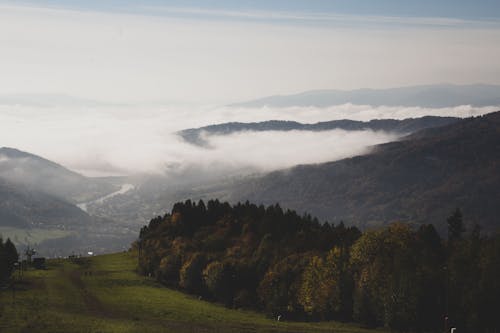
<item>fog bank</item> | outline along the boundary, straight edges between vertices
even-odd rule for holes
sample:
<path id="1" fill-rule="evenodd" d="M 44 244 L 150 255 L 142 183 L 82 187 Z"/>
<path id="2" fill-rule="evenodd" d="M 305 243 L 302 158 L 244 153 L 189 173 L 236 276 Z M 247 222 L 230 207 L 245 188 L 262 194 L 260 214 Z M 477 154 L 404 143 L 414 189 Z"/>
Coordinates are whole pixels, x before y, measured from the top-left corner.
<path id="1" fill-rule="evenodd" d="M 289 108 L 258 108 L 254 109 L 227 107 L 196 106 L 128 105 L 120 106 L 98 105 L 81 107 L 68 105 L 63 107 L 10 104 L 0 106 L 0 146 L 9 146 L 36 154 L 88 175 L 116 175 L 146 172 L 163 172 L 168 166 L 179 168 L 197 165 L 211 168 L 221 164 L 233 168 L 252 168 L 263 171 L 289 167 L 298 164 L 326 162 L 366 152 L 373 145 L 397 139 L 396 135 L 389 133 L 366 131 L 349 132 L 338 130 L 323 132 L 294 131 L 288 132 L 246 132 L 225 136 L 207 136 L 211 149 L 196 147 L 185 142 L 174 133 L 179 130 L 232 121 L 251 122 L 270 120 L 291 120 L 306 123 L 342 119 L 360 120 L 419 117 L 429 115 L 466 117 L 484 114 L 497 110 L 496 107 L 475 108 L 468 106 L 438 109 L 385 107 L 373 107 L 347 104 L 328 108 L 299 107 Z"/>

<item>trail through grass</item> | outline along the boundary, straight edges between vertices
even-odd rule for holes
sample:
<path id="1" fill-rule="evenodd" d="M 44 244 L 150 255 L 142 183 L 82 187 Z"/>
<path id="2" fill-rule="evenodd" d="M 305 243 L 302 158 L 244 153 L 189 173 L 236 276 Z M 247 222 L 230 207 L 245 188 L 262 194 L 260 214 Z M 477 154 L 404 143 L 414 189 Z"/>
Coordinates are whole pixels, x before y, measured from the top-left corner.
<path id="1" fill-rule="evenodd" d="M 49 260 L 47 270 L 31 270 L 25 273 L 23 280 L 17 283 L 14 291 L 6 290 L 0 291 L 0 332 L 191 332 L 326 332 L 351 333 L 374 332 L 350 325 L 332 322 L 314 323 L 278 322 L 267 318 L 263 315 L 252 311 L 232 310 L 162 286 L 150 279 L 138 275 L 134 272 L 135 260 L 132 253 L 119 253 L 90 258 L 78 264 L 67 260 Z"/>

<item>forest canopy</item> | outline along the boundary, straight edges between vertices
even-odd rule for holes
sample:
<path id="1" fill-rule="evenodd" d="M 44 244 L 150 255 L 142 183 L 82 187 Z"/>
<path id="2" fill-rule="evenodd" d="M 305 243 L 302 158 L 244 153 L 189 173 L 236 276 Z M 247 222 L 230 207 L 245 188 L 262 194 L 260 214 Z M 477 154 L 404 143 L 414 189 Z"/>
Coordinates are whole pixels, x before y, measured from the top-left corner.
<path id="1" fill-rule="evenodd" d="M 500 235 L 481 236 L 479 227 L 475 226 L 467 230 L 461 212 L 457 209 L 447 220 L 451 237 L 443 239 L 429 223 L 415 228 L 407 224 L 396 223 L 383 228 L 362 232 L 354 227 L 346 227 L 342 222 L 337 225 L 321 222 L 307 214 L 302 216 L 293 211 L 282 209 L 278 204 L 266 207 L 254 205 L 248 202 L 232 205 L 215 200 L 194 202 L 189 200 L 174 205 L 171 213 L 151 220 L 149 224 L 141 229 L 139 240 L 134 244 L 139 254 L 139 270 L 141 274 L 153 276 L 162 283 L 231 307 L 256 309 L 286 320 L 325 320 L 354 321 L 368 327 L 385 327 L 398 331 L 433 332 L 456 326 L 463 331 L 485 332 L 498 326 L 495 309 L 500 308 Z"/>

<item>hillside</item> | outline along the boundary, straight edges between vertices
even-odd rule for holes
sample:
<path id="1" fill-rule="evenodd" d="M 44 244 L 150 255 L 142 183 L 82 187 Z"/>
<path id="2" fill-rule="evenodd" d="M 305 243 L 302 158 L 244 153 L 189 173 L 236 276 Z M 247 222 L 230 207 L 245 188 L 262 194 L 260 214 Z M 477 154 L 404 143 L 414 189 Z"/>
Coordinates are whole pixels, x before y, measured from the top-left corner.
<path id="1" fill-rule="evenodd" d="M 135 180 L 137 185 L 135 189 L 123 195 L 111 199 L 102 204 L 89 205 L 88 210 L 92 215 L 112 218 L 116 220 L 143 223 L 153 216 L 161 214 L 178 201 L 189 199 L 199 199 L 208 200 L 216 198 L 233 202 L 246 199 L 239 194 L 249 192 L 245 185 L 253 186 L 253 179 L 260 177 L 263 173 L 256 173 L 255 169 L 237 170 L 210 168 L 199 168 L 193 167 L 176 169 L 173 178 L 160 175 L 148 176 Z M 337 129 L 358 131 L 368 129 L 375 131 L 384 131 L 394 133 L 401 136 L 427 128 L 443 126 L 461 120 L 458 118 L 429 116 L 425 117 L 400 120 L 387 119 L 364 122 L 348 120 L 331 121 L 312 124 L 305 124 L 289 121 L 271 121 L 252 123 L 227 123 L 183 130 L 178 133 L 183 139 L 192 144 L 209 148 L 211 135 L 227 135 L 244 131 L 288 131 L 292 130 L 315 131 L 327 131 Z M 265 203 L 283 202 L 281 197 L 275 197 Z M 302 206 L 293 206 L 299 209 Z"/>
<path id="2" fill-rule="evenodd" d="M 351 325 L 333 322 L 315 323 L 300 323 L 278 322 L 251 311 L 225 309 L 222 305 L 212 304 L 167 288 L 163 287 L 149 278 L 141 277 L 134 272 L 137 260 L 134 253 L 120 253 L 109 255 L 93 257 L 73 262 L 67 259 L 48 261 L 48 270 L 40 271 L 29 270 L 25 272 L 22 282 L 18 282 L 14 293 L 10 290 L 0 290 L 0 332 L 7 332 L 141 332 L 324 332 L 354 333 L 373 332 Z"/>
<path id="3" fill-rule="evenodd" d="M 11 239 L 21 249 L 26 245 L 34 246 L 39 254 L 50 256 L 68 255 L 73 252 L 80 253 L 90 250 L 98 253 L 121 250 L 127 247 L 136 236 L 137 229 L 125 223 L 118 223 L 108 219 L 91 216 L 74 205 L 49 194 L 34 190 L 23 185 L 10 183 L 0 178 L 0 236 Z"/>
<path id="4" fill-rule="evenodd" d="M 339 120 L 307 124 L 291 121 L 281 121 L 275 120 L 252 123 L 241 123 L 235 122 L 212 125 L 199 128 L 184 129 L 178 133 L 184 140 L 195 145 L 206 146 L 208 143 L 203 136 L 208 135 L 228 135 L 234 133 L 246 131 L 254 131 L 258 132 L 267 131 L 290 131 L 294 130 L 305 131 L 325 131 L 339 129 L 350 131 L 358 131 L 365 130 L 393 132 L 402 135 L 408 134 L 427 128 L 442 126 L 458 121 L 460 118 L 427 116 L 420 118 L 410 118 L 402 120 L 388 119 L 378 119 L 369 121 Z"/>
<path id="5" fill-rule="evenodd" d="M 26 186 L 12 183 L 0 178 L 0 226 L 7 226 L 19 228 L 36 228 L 43 227 L 48 228 L 52 227 L 65 229 L 71 226 L 90 224 L 91 218 L 87 214 L 75 206 L 56 197 L 36 190 L 31 189 Z"/>
<path id="6" fill-rule="evenodd" d="M 285 207 L 308 212 L 322 219 L 333 221 L 343 220 L 347 223 L 363 227 L 398 221 L 421 223 L 433 223 L 442 230 L 446 217 L 456 207 L 462 207 L 466 220 L 479 223 L 488 230 L 498 227 L 498 204 L 500 195 L 500 111 L 480 117 L 471 118 L 443 127 L 425 130 L 410 136 L 401 141 L 380 145 L 370 154 L 325 164 L 300 166 L 284 171 L 274 172 L 263 177 L 241 183 L 229 190 L 232 201 L 247 200 L 268 204 L 279 202 Z"/>
<path id="7" fill-rule="evenodd" d="M 457 85 L 443 84 L 441 85 L 433 85 L 415 86 L 386 89 L 330 90 L 315 90 L 292 95 L 271 96 L 251 101 L 236 104 L 233 106 L 248 107 L 261 107 L 265 106 L 274 107 L 311 106 L 324 107 L 349 103 L 361 105 L 382 106 L 396 106 L 442 108 L 462 105 L 483 106 L 500 106 L 500 86 L 479 84 L 475 85 Z"/>
<path id="8" fill-rule="evenodd" d="M 90 178 L 80 175 L 44 158 L 12 148 L 0 148 L 0 234 L 5 238 L 10 237 L 17 246 L 31 245 L 36 247 L 39 254 L 52 256 L 67 255 L 73 252 L 80 253 L 90 250 L 99 253 L 125 249 L 135 237 L 138 227 L 122 222 L 118 223 L 106 217 L 91 216 L 85 211 L 76 206 L 76 202 L 101 198 L 120 189 L 121 180 Z"/>
<path id="9" fill-rule="evenodd" d="M 112 192 L 116 191 L 118 187 L 101 179 L 89 178 L 69 170 L 62 166 L 39 156 L 11 148 L 4 147 L 0 149 L 0 177 L 7 180 L 12 183 L 18 183 L 39 191 L 47 193 L 72 203 L 87 201 L 100 197 Z"/>

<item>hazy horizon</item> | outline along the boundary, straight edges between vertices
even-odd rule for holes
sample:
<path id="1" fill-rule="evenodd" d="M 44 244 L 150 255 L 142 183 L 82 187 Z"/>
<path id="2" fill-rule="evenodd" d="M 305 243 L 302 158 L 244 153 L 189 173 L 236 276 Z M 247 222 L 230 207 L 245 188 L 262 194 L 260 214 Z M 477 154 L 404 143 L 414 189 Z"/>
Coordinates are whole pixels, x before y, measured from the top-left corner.
<path id="1" fill-rule="evenodd" d="M 215 1 L 210 4 L 200 1 L 72 1 L 44 0 L 40 1 L 0 1 L 0 124 L 0 146 L 9 146 L 36 154 L 88 175 L 157 172 L 169 166 L 218 165 L 221 159 L 231 165 L 265 171 L 306 163 L 324 162 L 368 151 L 369 146 L 395 139 L 394 134 L 365 132 L 343 134 L 338 132 L 310 133 L 243 133 L 226 137 L 211 137 L 213 149 L 207 150 L 182 142 L 174 133 L 182 129 L 232 121 L 251 122 L 270 120 L 293 120 L 307 123 L 340 119 L 368 120 L 436 115 L 466 117 L 496 111 L 496 106 L 478 108 L 465 105 L 451 108 L 381 107 L 348 104 L 323 108 L 308 107 L 272 108 L 242 108 L 226 105 L 277 94 L 284 95 L 319 89 L 383 88 L 442 83 L 461 84 L 500 84 L 500 18 L 498 5 L 488 2 L 480 6 L 463 1 L 439 3 L 424 1 L 420 6 L 385 0 L 376 5 L 353 2 L 345 5 L 335 1 L 245 2 L 237 5 L 230 1 Z"/>
<path id="2" fill-rule="evenodd" d="M 287 94 L 317 89 L 383 88 L 437 83 L 468 84 L 477 83 L 500 84 L 500 18 L 488 2 L 482 10 L 463 1 L 446 5 L 429 3 L 409 10 L 404 2 L 396 4 L 386 0 L 380 4 L 385 15 L 375 6 L 356 4 L 345 5 L 324 1 L 306 4 L 299 1 L 288 3 L 258 1 L 236 5 L 226 1 L 217 1 L 210 5 L 202 2 L 158 1 L 41 1 L 0 1 L 0 50 L 2 54 L 0 88 L 1 94 L 65 94 L 78 97 L 119 103 L 160 101 L 176 104 L 182 103 L 223 104 L 278 94 Z"/>

